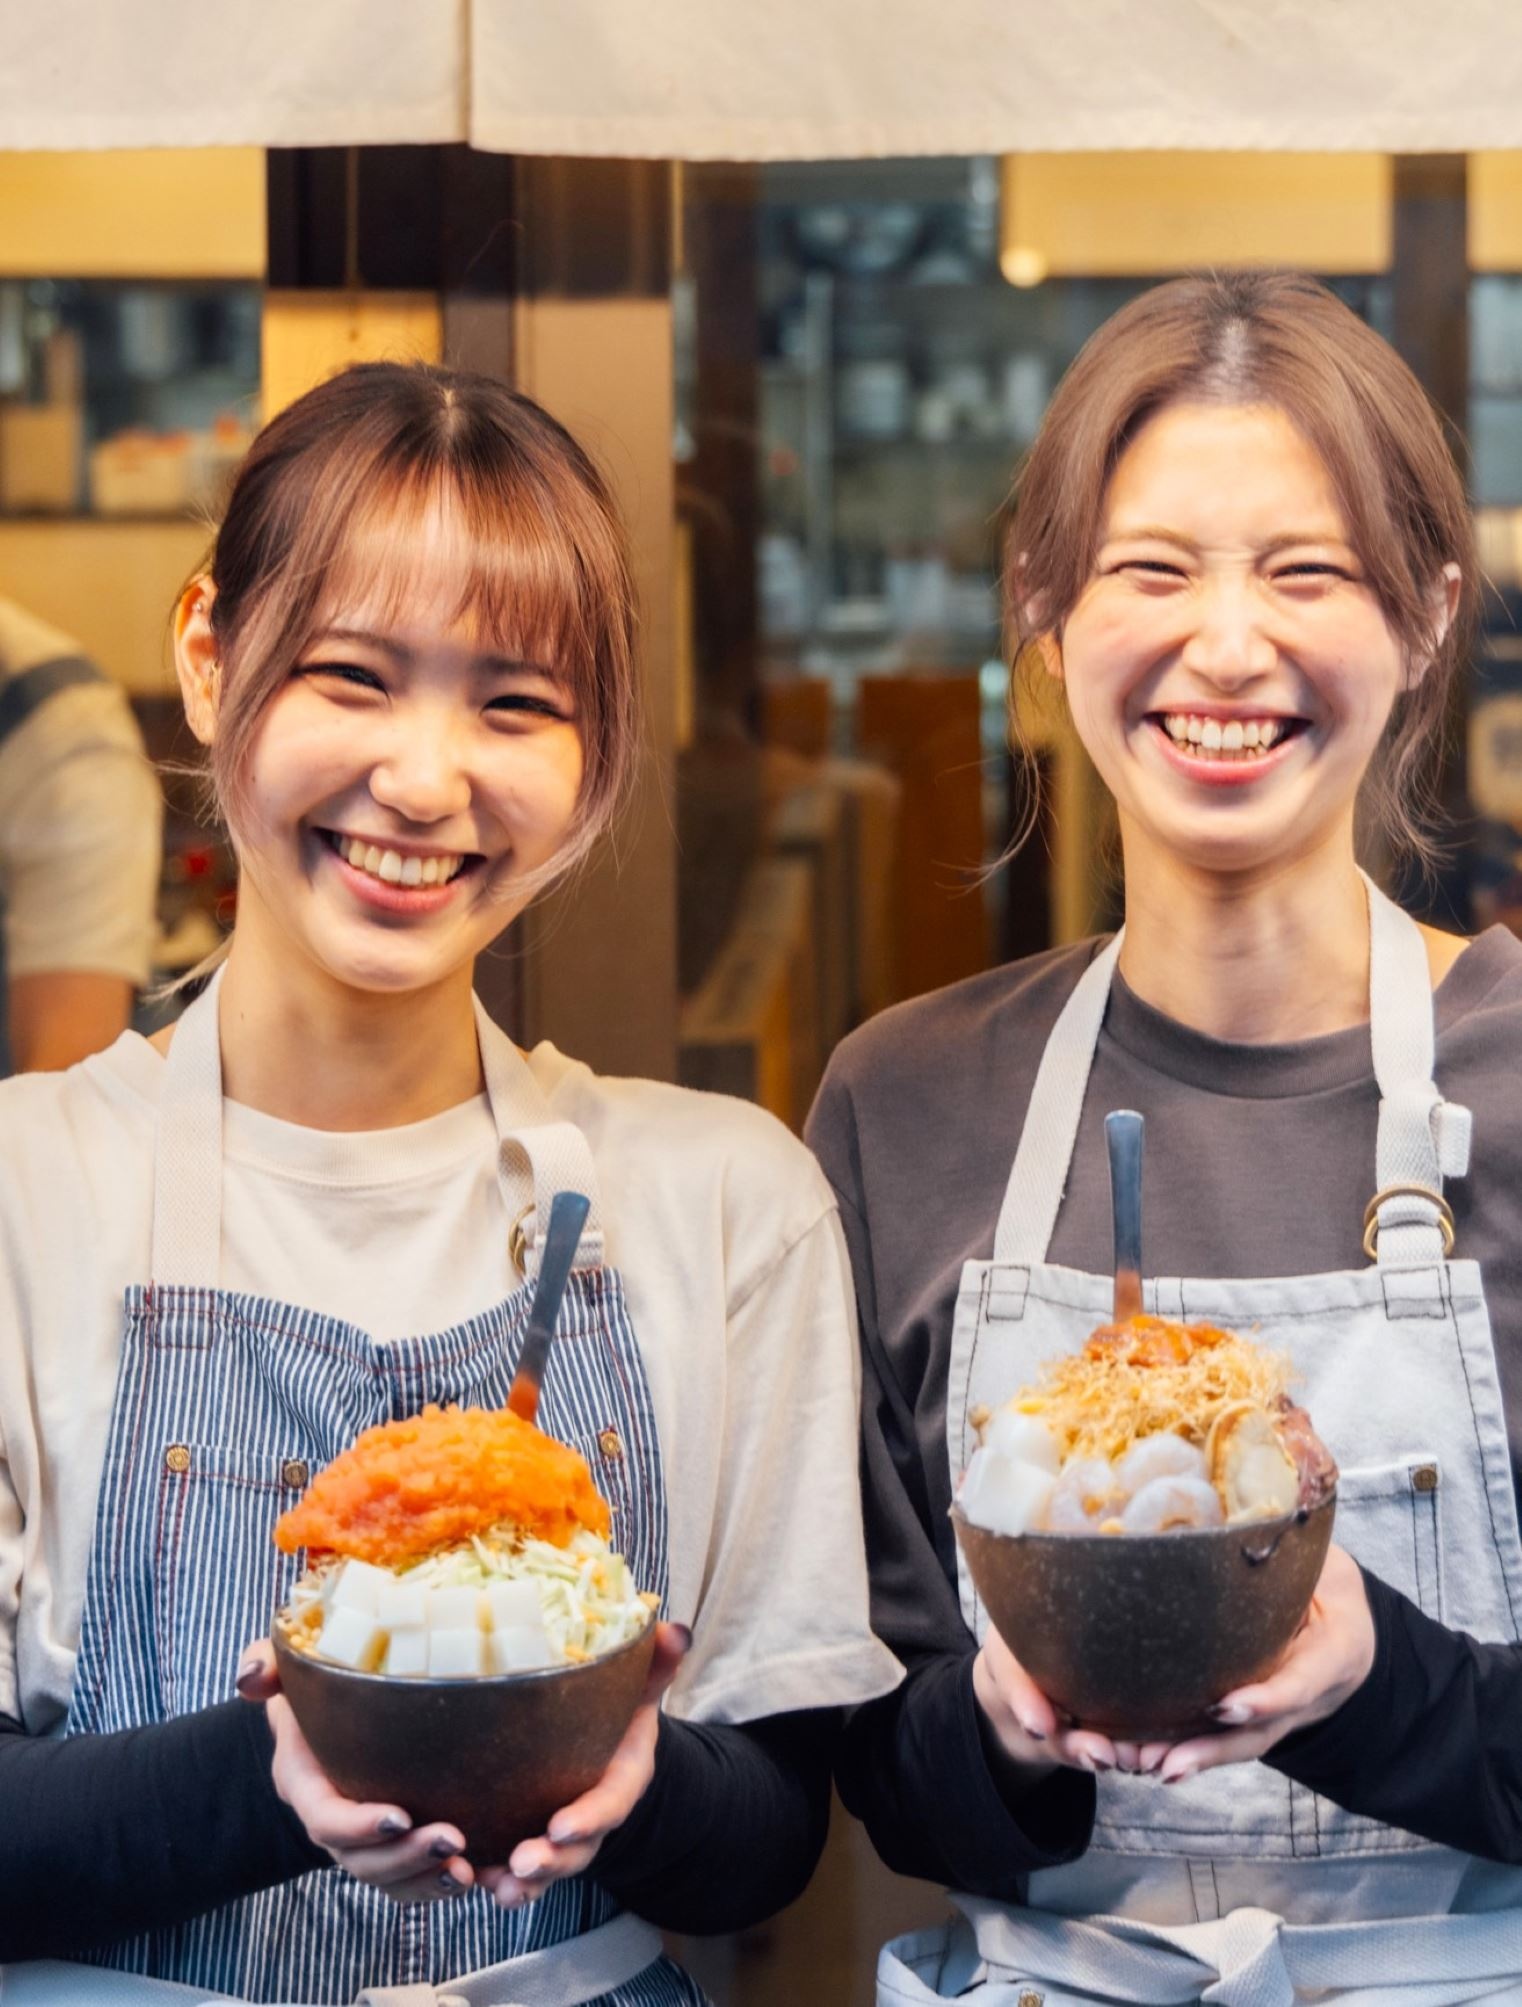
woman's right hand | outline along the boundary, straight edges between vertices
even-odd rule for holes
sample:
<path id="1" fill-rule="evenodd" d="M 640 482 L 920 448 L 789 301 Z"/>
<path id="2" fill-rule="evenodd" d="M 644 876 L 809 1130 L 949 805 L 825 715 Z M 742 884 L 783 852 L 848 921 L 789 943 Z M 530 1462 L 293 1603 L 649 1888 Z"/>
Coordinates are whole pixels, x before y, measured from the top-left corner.
<path id="1" fill-rule="evenodd" d="M 400 1806 L 354 1802 L 337 1792 L 317 1762 L 280 1688 L 272 1648 L 264 1641 L 249 1647 L 238 1670 L 237 1691 L 244 1700 L 265 1705 L 275 1744 L 272 1773 L 277 1795 L 293 1810 L 311 1841 L 354 1877 L 379 1888 L 397 1902 L 416 1903 L 462 1893 L 475 1883 L 474 1871 L 463 1855 L 464 1838 L 455 1826 L 435 1823 L 415 1828 Z"/>
<path id="2" fill-rule="evenodd" d="M 1103 1733 L 1078 1727 L 1060 1718 L 1051 1701 L 1033 1681 L 997 1632 L 990 1629 L 973 1663 L 974 1692 L 982 1713 L 1007 1758 L 1029 1772 L 1032 1782 L 1056 1767 L 1072 1767 L 1100 1775 L 1119 1766 L 1116 1745 Z"/>

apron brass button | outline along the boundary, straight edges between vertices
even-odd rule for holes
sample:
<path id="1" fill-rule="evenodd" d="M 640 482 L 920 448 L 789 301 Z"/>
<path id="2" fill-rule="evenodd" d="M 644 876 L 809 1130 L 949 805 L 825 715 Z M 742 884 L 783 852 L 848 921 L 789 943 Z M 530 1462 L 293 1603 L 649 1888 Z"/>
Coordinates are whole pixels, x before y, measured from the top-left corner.
<path id="1" fill-rule="evenodd" d="M 1412 1483 L 1417 1492 L 1430 1493 L 1438 1489 L 1439 1477 L 1438 1469 L 1432 1465 L 1425 1465 L 1417 1468 L 1412 1474 Z"/>
<path id="2" fill-rule="evenodd" d="M 624 1446 L 618 1431 L 610 1426 L 600 1431 L 598 1437 L 599 1450 L 604 1458 L 610 1460 L 622 1459 L 624 1455 Z"/>
<path id="3" fill-rule="evenodd" d="M 189 1448 L 182 1444 L 171 1444 L 164 1452 L 164 1468 L 171 1474 L 185 1474 L 190 1468 L 192 1459 Z"/>
<path id="4" fill-rule="evenodd" d="M 1044 1995 L 1032 1989 L 1024 1989 L 1018 1997 L 1017 2007 L 1044 2007 Z"/>
<path id="5" fill-rule="evenodd" d="M 283 1484 L 291 1488 L 305 1488 L 308 1482 L 309 1467 L 306 1461 L 298 1458 L 290 1458 L 283 1463 L 281 1474 Z"/>

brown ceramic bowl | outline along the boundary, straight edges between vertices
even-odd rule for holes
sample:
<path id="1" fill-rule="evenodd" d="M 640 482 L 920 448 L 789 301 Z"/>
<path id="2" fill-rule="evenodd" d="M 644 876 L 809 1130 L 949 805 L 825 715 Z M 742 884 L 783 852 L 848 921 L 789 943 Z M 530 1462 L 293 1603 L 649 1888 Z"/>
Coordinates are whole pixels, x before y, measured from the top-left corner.
<path id="1" fill-rule="evenodd" d="M 390 1676 L 351 1670 L 292 1649 L 278 1616 L 271 1632 L 283 1690 L 316 1758 L 340 1792 L 357 1801 L 398 1804 L 419 1824 L 442 1820 L 456 1824 L 465 1836 L 467 1856 L 478 1865 L 503 1864 L 519 1841 L 542 1834 L 551 1815 L 597 1782 L 627 1728 L 644 1689 L 654 1649 L 655 1618 L 629 1643 L 584 1663 L 521 1673 L 440 1679 Z"/>
<path id="2" fill-rule="evenodd" d="M 1173 1737 L 1209 1725 L 1205 1710 L 1224 1694 L 1267 1673 L 1283 1654 L 1307 1609 L 1330 1542 L 1336 1495 L 1307 1513 L 1249 1526 L 1147 1535 L 996 1534 L 971 1524 L 954 1506 L 951 1516 L 971 1577 L 995 1628 L 1043 1691 L 1078 1722 L 1131 1740 Z"/>

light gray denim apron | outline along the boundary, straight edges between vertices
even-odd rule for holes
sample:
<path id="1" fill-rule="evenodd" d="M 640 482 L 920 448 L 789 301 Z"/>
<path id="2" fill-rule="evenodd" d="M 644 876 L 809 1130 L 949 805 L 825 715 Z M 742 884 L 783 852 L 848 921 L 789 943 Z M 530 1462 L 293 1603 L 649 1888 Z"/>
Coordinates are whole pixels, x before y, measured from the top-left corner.
<path id="1" fill-rule="evenodd" d="M 1175 1787 L 1117 1773 L 1100 1778 L 1094 1841 L 1080 1861 L 1031 1876 L 1028 1908 L 956 1898 L 961 1915 L 948 1927 L 888 1945 L 879 1962 L 879 2000 L 899 2007 L 969 1994 L 979 2007 L 1077 2007 L 1080 2002 L 1229 2002 L 1231 2007 L 1288 2007 L 1296 2001 L 1453 2007 L 1462 2002 L 1522 2001 L 1522 1875 L 1358 1817 L 1257 1764 L 1226 1767 Z M 1374 1173 L 1376 1260 L 1366 1270 L 1252 1281 L 1159 1278 L 1144 1285 L 1147 1311 L 1246 1331 L 1294 1359 L 1301 1398 L 1341 1466 L 1334 1539 L 1440 1621 L 1492 1641 L 1522 1636 L 1522 1552 L 1497 1370 L 1477 1262 L 1448 1260 L 1442 1179 L 1466 1171 L 1470 1120 L 1436 1090 L 1431 979 L 1420 930 L 1370 884 L 1372 1054 L 1381 1097 Z M 947 1409 L 948 1457 L 955 1477 L 975 1446 L 970 1411 L 1002 1402 L 1050 1357 L 1075 1351 L 1112 1310 L 1112 1280 L 1046 1263 L 1121 942 L 1118 935 L 1083 974 L 1044 1051 L 989 1260 L 965 1264 L 955 1314 Z M 962 1611 L 980 1640 L 988 1619 L 959 1561 Z"/>
<path id="2" fill-rule="evenodd" d="M 238 1658 L 288 1596 L 298 1565 L 272 1545 L 273 1524 L 314 1473 L 371 1425 L 415 1413 L 427 1402 L 500 1407 L 507 1400 L 527 1314 L 529 1286 L 452 1330 L 382 1344 L 342 1320 L 219 1287 L 222 1101 L 216 982 L 181 1018 L 169 1053 L 156 1153 L 151 1284 L 129 1290 L 119 1373 L 99 1500 L 68 1733 L 106 1733 L 196 1710 L 231 1697 Z M 702 2007 L 701 1989 L 662 1957 L 658 1933 L 625 1914 L 589 1875 L 559 1883 L 519 1912 L 502 1911 L 482 1892 L 406 1908 L 332 1867 L 112 1947 L 83 1967 L 10 1967 L 0 1985 L 3 2007 L 223 1999 L 425 2007 L 455 1999 L 475 2006 Z M 666 1597 L 667 1521 L 661 1456 L 647 1378 L 618 1273 L 603 1264 L 603 1221 L 590 1149 L 575 1126 L 556 1120 L 521 1054 L 476 1005 L 483 1069 L 498 1140 L 504 1238 L 515 1220 L 526 1229 L 528 1278 L 536 1272 L 532 1227 L 559 1188 L 579 1189 L 593 1200 L 544 1383 L 540 1420 L 546 1431 L 580 1448 L 613 1512 L 612 1538 L 642 1588 Z"/>

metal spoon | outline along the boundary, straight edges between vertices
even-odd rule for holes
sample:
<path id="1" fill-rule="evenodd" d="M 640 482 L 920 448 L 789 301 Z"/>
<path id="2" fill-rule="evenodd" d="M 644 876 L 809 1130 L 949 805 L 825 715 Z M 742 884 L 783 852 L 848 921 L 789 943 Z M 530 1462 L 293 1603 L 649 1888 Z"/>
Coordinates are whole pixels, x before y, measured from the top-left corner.
<path id="1" fill-rule="evenodd" d="M 1105 1122 L 1111 1184 L 1114 1245 L 1114 1322 L 1122 1323 L 1142 1313 L 1141 1252 L 1141 1190 L 1144 1119 L 1139 1112 L 1124 1110 L 1108 1113 Z"/>
<path id="2" fill-rule="evenodd" d="M 582 1230 L 590 1209 L 590 1200 L 579 1192 L 561 1191 L 553 1199 L 520 1359 L 507 1401 L 507 1409 L 530 1423 L 535 1419 L 550 1348 Z"/>

